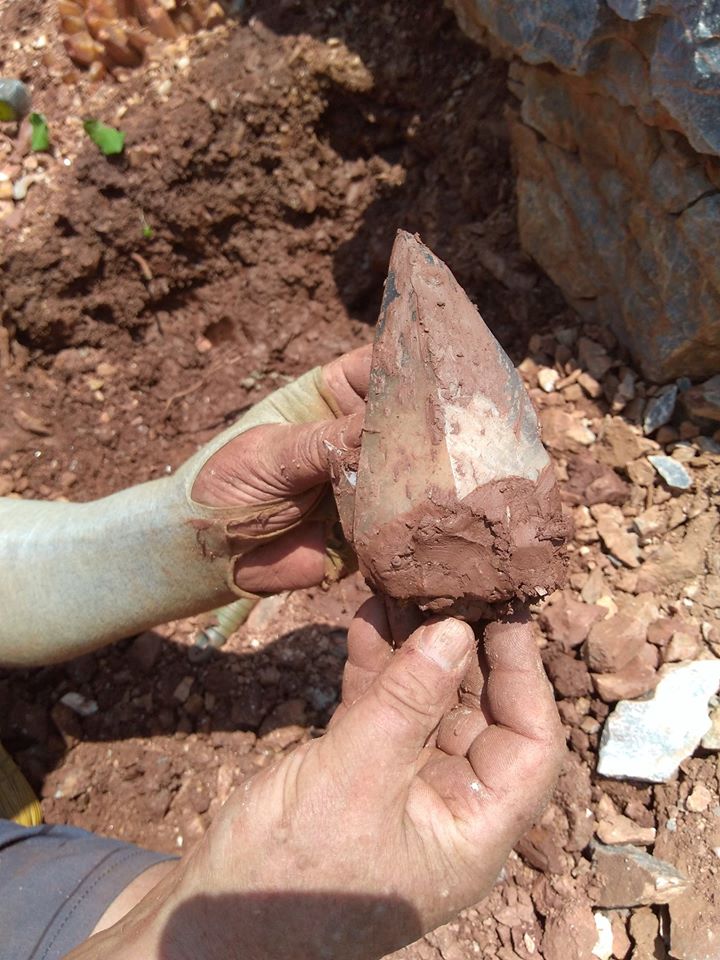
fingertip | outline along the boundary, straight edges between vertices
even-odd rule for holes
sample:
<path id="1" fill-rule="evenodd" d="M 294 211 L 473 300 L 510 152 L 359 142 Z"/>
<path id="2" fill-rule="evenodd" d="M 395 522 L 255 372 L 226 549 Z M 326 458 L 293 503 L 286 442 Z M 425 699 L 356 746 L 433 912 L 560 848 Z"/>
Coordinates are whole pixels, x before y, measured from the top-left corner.
<path id="1" fill-rule="evenodd" d="M 504 666 L 513 669 L 526 669 L 539 662 L 539 651 L 532 619 L 524 614 L 522 616 L 508 615 L 486 625 L 484 632 L 484 642 L 486 654 L 490 667 Z"/>
<path id="2" fill-rule="evenodd" d="M 362 409 L 368 388 L 373 345 L 369 344 L 351 351 L 323 366 L 323 379 L 325 387 L 330 393 L 339 410 L 344 413 Z"/>
<path id="3" fill-rule="evenodd" d="M 474 650 L 475 640 L 473 630 L 466 622 L 453 618 L 446 618 L 421 627 L 413 636 L 414 646 L 428 658 L 445 670 L 454 672 L 466 665 L 470 652 Z"/>

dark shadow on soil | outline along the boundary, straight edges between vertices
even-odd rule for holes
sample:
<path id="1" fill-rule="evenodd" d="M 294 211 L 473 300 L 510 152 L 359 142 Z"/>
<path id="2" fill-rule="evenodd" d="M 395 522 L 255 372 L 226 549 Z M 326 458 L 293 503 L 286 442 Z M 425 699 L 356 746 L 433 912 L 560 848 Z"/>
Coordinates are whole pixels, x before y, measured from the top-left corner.
<path id="1" fill-rule="evenodd" d="M 326 726 L 338 702 L 347 646 L 347 630 L 327 624 L 315 624 L 287 633 L 258 651 L 239 652 L 210 649 L 203 663 L 191 663 L 190 647 L 168 640 L 150 630 L 138 644 L 131 639 L 63 664 L 38 669 L 5 673 L 0 679 L 0 739 L 36 788 L 77 742 L 100 742 L 161 735 L 249 731 L 262 736 L 280 727 L 296 724 L 321 730 Z M 84 718 L 59 702 L 63 695 L 71 691 L 97 703 L 97 712 Z M 179 683 L 192 679 L 187 697 L 180 703 L 177 693 Z"/>
<path id="2" fill-rule="evenodd" d="M 338 292 L 352 318 L 375 324 L 391 246 L 397 228 L 420 233 L 424 241 L 447 262 L 503 345 L 514 355 L 524 348 L 528 335 L 566 307 L 558 290 L 520 250 L 515 213 L 515 191 L 505 110 L 509 102 L 506 62 L 491 60 L 488 53 L 461 33 L 454 14 L 439 3 L 383 4 L 369 16 L 351 4 L 334 7 L 298 0 L 279 4 L 260 0 L 247 8 L 251 28 L 256 21 L 275 34 L 294 36 L 307 34 L 332 44 L 341 43 L 358 56 L 374 77 L 374 87 L 362 93 L 339 86 L 329 78 L 325 81 L 326 108 L 314 132 L 344 160 L 375 160 L 399 170 L 402 183 L 388 181 L 380 196 L 365 209 L 360 226 L 349 241 L 338 245 L 334 253 L 334 274 Z"/>
<path id="3" fill-rule="evenodd" d="M 239 942 L 247 946 L 240 952 L 259 957 L 283 956 L 290 959 L 341 956 L 350 960 L 354 957 L 385 956 L 421 937 L 425 931 L 416 909 L 398 896 L 374 896 L 337 891 L 298 893 L 270 891 L 242 895 L 196 896 L 174 911 L 168 918 L 159 946 L 159 958 L 175 956 L 178 943 L 204 952 L 210 939 L 214 956 L 237 956 Z"/>

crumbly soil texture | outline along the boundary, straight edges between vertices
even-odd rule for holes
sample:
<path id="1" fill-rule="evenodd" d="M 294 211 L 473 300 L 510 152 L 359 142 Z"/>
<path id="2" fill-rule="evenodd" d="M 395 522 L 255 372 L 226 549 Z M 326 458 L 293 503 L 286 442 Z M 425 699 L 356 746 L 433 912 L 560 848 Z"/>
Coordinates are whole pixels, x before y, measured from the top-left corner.
<path id="1" fill-rule="evenodd" d="M 172 471 L 201 444 L 285 380 L 371 339 L 395 230 L 415 231 L 450 267 L 521 371 L 537 409 L 575 526 L 569 587 L 538 606 L 538 635 L 571 747 L 558 790 L 541 820 L 516 848 L 489 899 L 403 952 L 411 960 L 515 959 L 588 960 L 599 887 L 592 863 L 592 838 L 627 835 L 626 818 L 640 830 L 656 829 L 662 855 L 691 876 L 695 898 L 673 913 L 673 926 L 716 923 L 717 755 L 701 748 L 668 785 L 599 780 L 594 773 L 602 724 L 617 699 L 650 692 L 663 662 L 720 655 L 720 566 L 715 552 L 720 460 L 698 441 L 713 429 L 676 417 L 648 440 L 637 426 L 650 393 L 604 330 L 580 329 L 553 286 L 521 252 L 516 232 L 513 175 L 508 148 L 506 67 L 464 37 L 440 0 L 325 5 L 295 0 L 249 3 L 238 21 L 154 49 L 144 65 L 94 85 L 68 61 L 58 37 L 53 2 L 19 0 L 0 8 L 0 74 L 29 82 L 52 135 L 50 153 L 31 154 L 27 129 L 0 125 L 0 496 L 86 500 Z M 348 623 L 368 590 L 358 576 L 326 590 L 307 590 L 264 600 L 225 648 L 199 658 L 192 641 L 203 620 L 172 623 L 63 666 L 0 674 L 0 738 L 41 796 L 44 816 L 166 851 L 183 852 L 198 841 L 221 804 L 241 780 L 324 729 L 338 701 Z M 607 911 L 617 958 L 668 930 L 667 907 Z M 588 657 L 586 634 L 595 620 L 629 609 L 650 628 L 633 645 Z M 83 133 L 82 118 L 94 117 L 126 133 L 125 153 L 106 159 Z M 694 485 L 685 493 L 667 490 L 646 457 L 658 451 L 681 459 Z M 60 700 L 69 692 L 82 697 L 80 713 Z"/>

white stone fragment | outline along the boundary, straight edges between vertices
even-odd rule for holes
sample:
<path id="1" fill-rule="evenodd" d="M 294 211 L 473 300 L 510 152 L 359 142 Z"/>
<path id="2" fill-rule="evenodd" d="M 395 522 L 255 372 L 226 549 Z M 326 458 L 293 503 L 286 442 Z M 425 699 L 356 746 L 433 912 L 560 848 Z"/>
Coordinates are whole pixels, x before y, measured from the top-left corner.
<path id="1" fill-rule="evenodd" d="M 87 698 L 77 692 L 67 692 L 59 701 L 81 717 L 88 717 L 97 713 L 99 708 L 96 701 Z"/>
<path id="2" fill-rule="evenodd" d="M 652 465 L 669 487 L 682 490 L 689 489 L 692 485 L 692 478 L 684 466 L 677 460 L 671 457 L 660 455 L 649 456 L 648 459 Z"/>
<path id="3" fill-rule="evenodd" d="M 720 660 L 712 659 L 685 663 L 667 671 L 650 697 L 644 700 L 619 702 L 607 720 L 602 733 L 597 771 L 600 775 L 613 778 L 663 782 L 671 777 L 681 762 L 692 754 L 711 726 L 707 703 L 720 685 Z"/>
<path id="4" fill-rule="evenodd" d="M 542 367 L 538 372 L 538 384 L 544 392 L 549 393 L 555 391 L 557 382 L 560 378 L 559 372 L 554 369 L 546 367 Z"/>
<path id="5" fill-rule="evenodd" d="M 613 935 L 611 922 L 608 916 L 599 910 L 594 913 L 594 918 L 598 934 L 598 938 L 591 955 L 599 960 L 609 960 L 613 955 Z"/>

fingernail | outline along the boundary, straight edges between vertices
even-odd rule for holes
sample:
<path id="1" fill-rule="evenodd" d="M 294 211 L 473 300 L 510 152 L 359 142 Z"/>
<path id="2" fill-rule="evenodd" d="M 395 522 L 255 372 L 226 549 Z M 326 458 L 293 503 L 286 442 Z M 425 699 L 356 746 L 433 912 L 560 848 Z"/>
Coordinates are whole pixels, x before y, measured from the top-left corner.
<path id="1" fill-rule="evenodd" d="M 454 619 L 448 619 L 423 627 L 417 642 L 418 649 L 422 651 L 424 655 L 435 662 L 445 670 L 454 670 L 459 668 L 466 659 L 474 639 L 471 628 L 464 622 Z"/>

